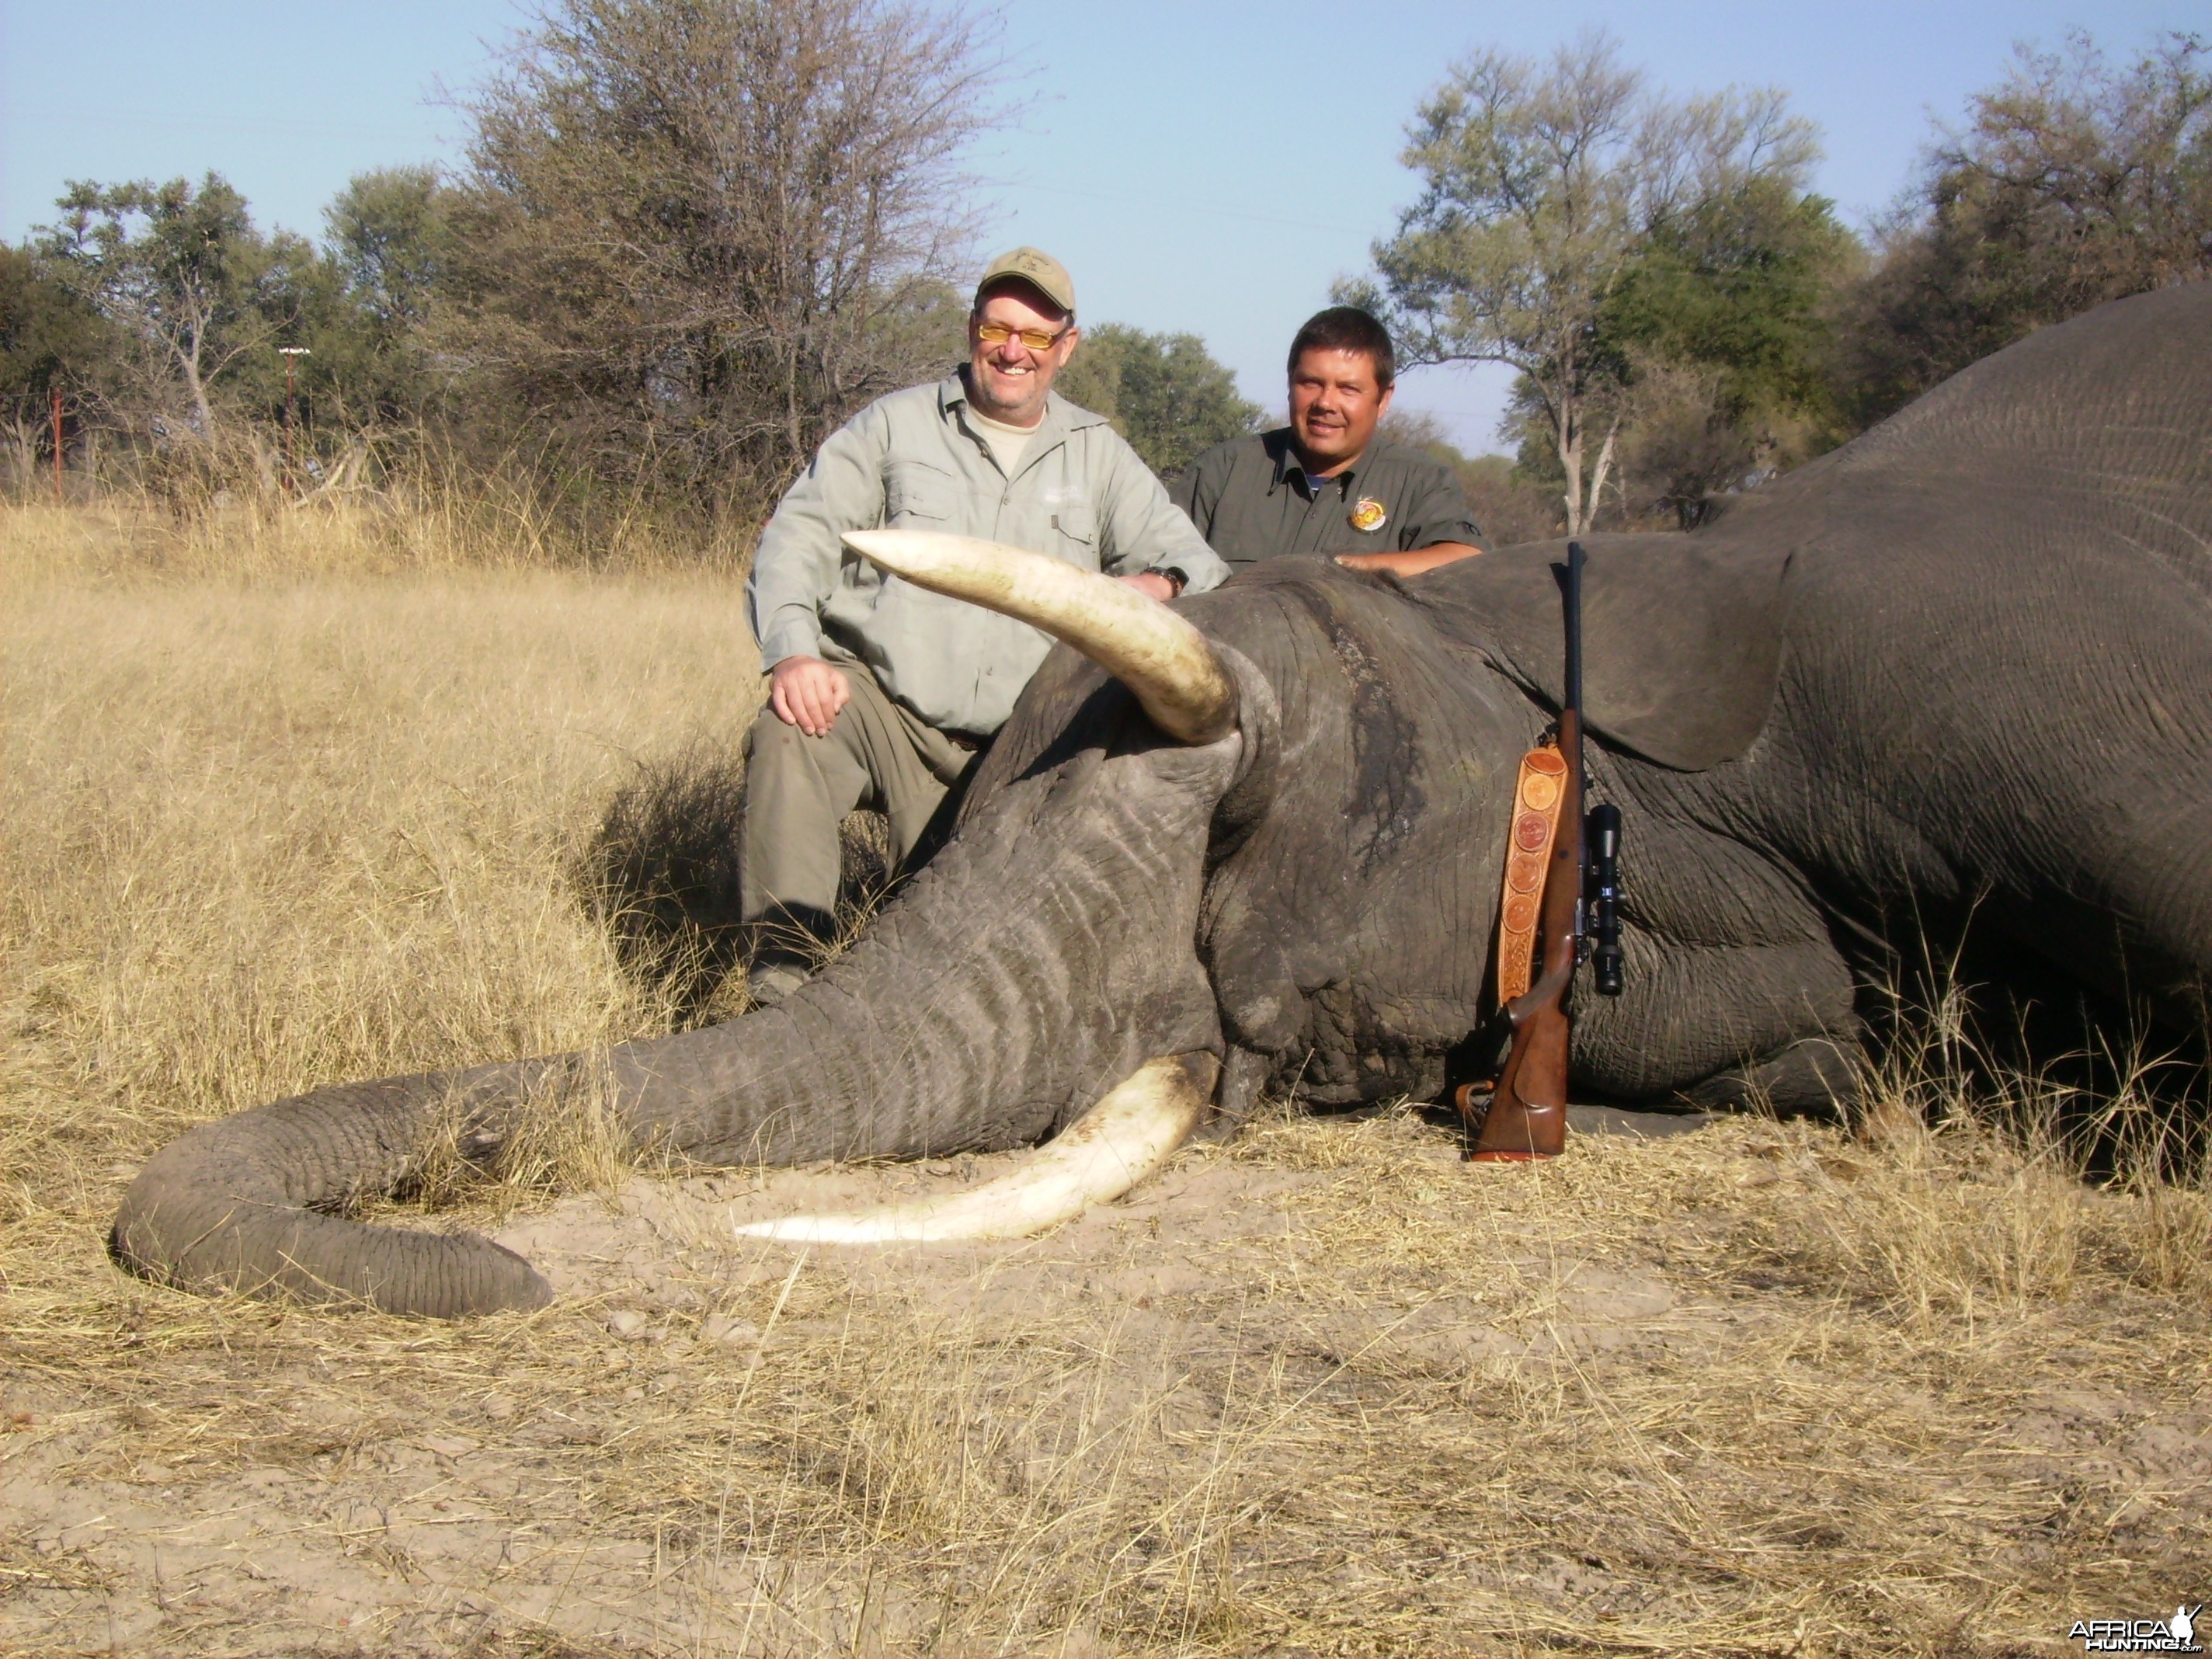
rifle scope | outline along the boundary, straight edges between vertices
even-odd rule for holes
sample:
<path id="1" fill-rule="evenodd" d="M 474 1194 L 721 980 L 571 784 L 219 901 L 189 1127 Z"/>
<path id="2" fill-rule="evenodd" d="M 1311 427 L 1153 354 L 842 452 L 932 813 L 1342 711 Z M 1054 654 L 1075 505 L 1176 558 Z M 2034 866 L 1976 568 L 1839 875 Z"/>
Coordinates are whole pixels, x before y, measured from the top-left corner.
<path id="1" fill-rule="evenodd" d="M 1618 858 L 1621 836 L 1621 815 L 1617 806 L 1606 803 L 1590 809 L 1586 819 L 1587 842 L 1591 854 L 1591 906 L 1594 942 L 1591 957 L 1595 988 L 1601 995 L 1618 996 L 1623 992 L 1625 963 L 1620 944 Z"/>

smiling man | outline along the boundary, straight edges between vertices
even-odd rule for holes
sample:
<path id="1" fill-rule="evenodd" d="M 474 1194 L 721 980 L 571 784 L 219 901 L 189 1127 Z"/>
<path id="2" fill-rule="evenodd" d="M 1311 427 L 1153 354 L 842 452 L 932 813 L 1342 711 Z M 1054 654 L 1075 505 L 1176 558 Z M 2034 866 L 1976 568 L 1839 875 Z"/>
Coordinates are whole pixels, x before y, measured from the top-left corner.
<path id="1" fill-rule="evenodd" d="M 1217 553 L 1234 568 L 1263 558 L 1291 554 L 1332 554 L 1346 565 L 1410 575 L 1480 551 L 1480 533 L 1461 485 L 1446 465 L 1420 450 L 1389 441 L 1378 430 L 1394 393 L 1395 352 L 1387 331 L 1368 312 L 1339 306 L 1316 313 L 1297 332 L 1288 358 L 1290 426 L 1223 443 L 1197 458 L 1170 492 Z"/>
<path id="2" fill-rule="evenodd" d="M 834 921 L 842 818 L 861 805 L 886 815 L 894 865 L 904 865 L 1048 651 L 1052 641 L 1030 626 L 889 577 L 842 547 L 843 532 L 890 526 L 983 538 L 1110 573 L 1156 600 L 1217 586 L 1228 574 L 1139 457 L 1103 417 L 1066 403 L 1050 386 L 1078 345 L 1073 283 L 1062 264 L 1033 247 L 1020 247 L 993 261 L 979 283 L 968 324 L 969 360 L 948 379 L 881 398 L 827 440 L 764 529 L 747 587 L 748 612 L 770 679 L 769 701 L 750 734 L 739 856 L 740 911 L 750 933 L 754 1000 L 773 1004 L 801 982 Z"/>

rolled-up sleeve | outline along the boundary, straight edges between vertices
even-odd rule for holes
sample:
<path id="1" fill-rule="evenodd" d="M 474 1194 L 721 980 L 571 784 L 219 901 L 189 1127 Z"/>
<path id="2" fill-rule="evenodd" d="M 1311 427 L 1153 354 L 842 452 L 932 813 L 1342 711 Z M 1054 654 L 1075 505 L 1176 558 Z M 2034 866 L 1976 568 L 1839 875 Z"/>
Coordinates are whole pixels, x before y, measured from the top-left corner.
<path id="1" fill-rule="evenodd" d="M 1188 514 L 1172 501 L 1158 479 L 1120 436 L 1107 429 L 1102 433 L 1107 452 L 1103 467 L 1101 509 L 1107 532 L 1102 568 L 1116 576 L 1174 568 L 1183 573 L 1186 592 L 1206 592 L 1226 581 L 1231 570 L 1206 544 Z"/>
<path id="2" fill-rule="evenodd" d="M 1419 469 L 1411 481 L 1410 498 L 1401 537 L 1401 551 L 1415 551 L 1448 542 L 1481 546 L 1481 533 L 1459 480 L 1441 465 Z"/>
<path id="3" fill-rule="evenodd" d="M 826 440 L 811 465 L 787 492 L 761 536 L 746 588 L 748 619 L 759 643 L 763 670 L 793 655 L 822 655 L 821 612 L 835 590 L 844 553 L 841 538 L 845 531 L 877 527 L 884 520 L 883 468 L 889 445 L 889 422 L 878 408 L 870 407 Z"/>

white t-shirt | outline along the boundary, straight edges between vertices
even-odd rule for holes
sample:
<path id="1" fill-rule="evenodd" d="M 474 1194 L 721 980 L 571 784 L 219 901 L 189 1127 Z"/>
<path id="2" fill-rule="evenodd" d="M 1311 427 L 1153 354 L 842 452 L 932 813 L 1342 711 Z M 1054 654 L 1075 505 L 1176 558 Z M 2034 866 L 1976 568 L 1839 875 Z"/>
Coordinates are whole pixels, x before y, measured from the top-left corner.
<path id="1" fill-rule="evenodd" d="M 969 404 L 962 408 L 963 417 L 975 434 L 988 446 L 1002 472 L 1012 478 L 1037 427 L 1018 427 L 982 416 Z"/>

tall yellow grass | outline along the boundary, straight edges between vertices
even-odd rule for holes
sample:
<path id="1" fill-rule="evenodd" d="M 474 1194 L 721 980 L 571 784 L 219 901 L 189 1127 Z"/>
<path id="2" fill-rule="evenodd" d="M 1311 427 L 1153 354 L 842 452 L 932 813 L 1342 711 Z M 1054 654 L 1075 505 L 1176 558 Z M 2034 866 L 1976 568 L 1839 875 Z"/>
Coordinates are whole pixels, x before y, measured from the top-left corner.
<path id="1" fill-rule="evenodd" d="M 204 527 L 147 550 L 142 526 L 106 516 L 78 524 L 33 510 L 6 524 L 8 757 L 5 781 L 7 1005 L 18 1012 L 9 1085 L 52 1103 L 9 1125 L 50 1148 L 53 1122 L 130 1118 L 152 1134 L 330 1080 L 589 1045 L 653 1030 L 666 1014 L 621 972 L 574 887 L 575 855 L 610 794 L 647 758 L 689 742 L 737 743 L 757 704 L 757 660 L 734 584 L 723 577 L 600 577 L 532 568 L 472 569 L 453 559 L 398 580 L 359 569 L 341 524 L 322 568 L 283 565 L 283 546 L 244 546 L 225 575 L 205 574 Z"/>
<path id="2" fill-rule="evenodd" d="M 655 512 L 643 498 L 600 502 L 593 522 L 586 526 L 553 480 L 518 457 L 510 466 L 473 467 L 427 444 L 379 489 L 356 487 L 295 501 L 257 486 L 220 487 L 221 477 L 186 472 L 163 492 L 115 490 L 67 507 L 34 499 L 0 506 L 7 526 L 11 575 L 46 568 L 56 572 L 194 575 L 234 580 L 294 580 L 310 575 L 550 569 L 742 577 L 754 527 L 736 520 L 702 529 Z"/>
<path id="3" fill-rule="evenodd" d="M 16 508 L 0 519 L 6 586 L 0 1106 L 0 1381 L 21 1430 L 1 1444 L 0 1646 L 79 1648 L 144 1612 L 149 1651 L 216 1651 L 294 1638 L 248 1540 L 191 1569 L 262 1621 L 193 1624 L 174 1610 L 186 1569 L 41 1522 L 28 1491 L 155 1491 L 222 1513 L 272 1468 L 329 1495 L 330 1510 L 254 1510 L 349 1562 L 374 1537 L 382 1596 L 361 1648 L 585 1654 L 615 1638 L 665 1653 L 2054 1653 L 2070 1618 L 2161 1613 L 2212 1578 L 2212 1509 L 2138 1448 L 2198 1436 L 2212 1392 L 2212 1212 L 2200 1182 L 2091 1188 L 2049 1146 L 2001 1132 L 1924 1066 L 1869 1079 L 1900 1103 L 1881 1139 L 1746 1119 L 1665 1142 L 1583 1140 L 1556 1168 L 1476 1175 L 1416 1112 L 1322 1122 L 1281 1111 L 1229 1149 L 1187 1152 L 1182 1176 L 1259 1182 L 1250 1226 L 1132 1221 L 1118 1258 L 1016 1251 L 975 1283 L 780 1256 L 770 1271 L 677 1209 L 635 1292 L 654 1340 L 611 1340 L 597 1304 L 454 1328 L 185 1297 L 123 1279 L 102 1256 L 100 1234 L 137 1163 L 180 1126 L 328 1080 L 587 1045 L 665 1029 L 669 1003 L 625 977 L 573 877 L 585 840 L 640 762 L 735 741 L 758 697 L 735 580 L 651 561 L 599 573 L 543 568 L 522 544 L 488 563 L 417 525 L 416 558 L 339 519 L 255 528 Z M 440 1492 L 389 1449 L 426 1437 L 456 1468 L 489 1460 L 467 1502 L 507 1528 L 514 1560 L 434 1557 Z M 619 1170 L 555 1146 L 518 1181 L 614 1183 Z"/>

